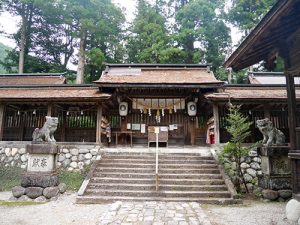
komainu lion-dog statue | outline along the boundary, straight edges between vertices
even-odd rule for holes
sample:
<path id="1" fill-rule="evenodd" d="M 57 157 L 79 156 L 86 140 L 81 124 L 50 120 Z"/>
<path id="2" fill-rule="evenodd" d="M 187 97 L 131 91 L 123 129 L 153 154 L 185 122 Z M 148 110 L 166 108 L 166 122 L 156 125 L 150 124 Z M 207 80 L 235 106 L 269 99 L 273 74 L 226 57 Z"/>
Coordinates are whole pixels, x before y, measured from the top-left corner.
<path id="1" fill-rule="evenodd" d="M 282 145 L 285 143 L 285 136 L 282 131 L 281 131 L 274 127 L 272 121 L 271 121 L 267 118 L 259 120 L 258 121 L 257 119 L 256 124 L 260 131 L 263 135 L 263 140 L 262 142 L 263 146 Z"/>
<path id="2" fill-rule="evenodd" d="M 58 124 L 58 118 L 56 117 L 52 117 L 46 116 L 46 121 L 43 126 L 42 128 L 36 128 L 34 131 L 32 135 L 33 140 L 31 141 L 36 142 L 56 142 L 56 140 L 54 138 L 54 132 L 56 131 Z"/>

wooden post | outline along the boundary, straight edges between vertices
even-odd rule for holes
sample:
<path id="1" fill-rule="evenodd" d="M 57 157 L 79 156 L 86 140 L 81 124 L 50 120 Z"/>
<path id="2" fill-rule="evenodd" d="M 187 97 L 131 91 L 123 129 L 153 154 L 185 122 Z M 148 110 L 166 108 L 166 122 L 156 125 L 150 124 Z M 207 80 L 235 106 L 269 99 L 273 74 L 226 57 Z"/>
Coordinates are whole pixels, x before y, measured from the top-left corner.
<path id="1" fill-rule="evenodd" d="M 1 142 L 3 138 L 3 134 L 4 120 L 4 114 L 5 106 L 2 104 L 0 104 L 0 140 Z"/>
<path id="2" fill-rule="evenodd" d="M 294 76 L 293 76 L 286 71 L 285 72 L 287 87 L 288 107 L 288 122 L 289 126 L 290 142 L 290 146 L 291 150 L 298 150 L 297 146 L 296 137 L 296 123 L 297 119 L 296 102 L 295 89 L 294 80 Z"/>
<path id="3" fill-rule="evenodd" d="M 264 108 L 264 116 L 265 118 L 269 118 L 270 119 L 271 118 L 270 113 L 270 105 L 266 104 L 265 104 L 263 108 Z"/>
<path id="4" fill-rule="evenodd" d="M 190 127 L 189 125 L 190 129 L 190 139 L 191 137 L 190 141 L 191 145 L 195 145 L 195 134 L 196 136 L 195 131 L 196 127 L 195 122 L 196 122 L 195 118 L 190 117 L 190 122 L 189 120 Z"/>
<path id="5" fill-rule="evenodd" d="M 48 106 L 47 112 L 47 116 L 50 116 L 51 117 L 53 113 L 53 106 L 54 105 L 50 104 Z"/>
<path id="6" fill-rule="evenodd" d="M 97 119 L 96 134 L 96 142 L 100 144 L 102 143 L 101 138 L 101 130 L 102 114 L 102 104 L 99 104 L 97 107 Z"/>
<path id="7" fill-rule="evenodd" d="M 220 144 L 220 139 L 219 122 L 219 108 L 217 103 L 213 103 L 213 109 L 214 125 L 214 136 L 215 144 Z"/>
<path id="8" fill-rule="evenodd" d="M 66 112 L 67 111 L 63 111 L 62 115 L 62 119 L 61 132 L 61 142 L 65 142 L 66 138 L 66 126 L 67 120 L 66 115 L 67 117 Z M 66 107 L 62 108 L 65 109 L 65 108 Z"/>

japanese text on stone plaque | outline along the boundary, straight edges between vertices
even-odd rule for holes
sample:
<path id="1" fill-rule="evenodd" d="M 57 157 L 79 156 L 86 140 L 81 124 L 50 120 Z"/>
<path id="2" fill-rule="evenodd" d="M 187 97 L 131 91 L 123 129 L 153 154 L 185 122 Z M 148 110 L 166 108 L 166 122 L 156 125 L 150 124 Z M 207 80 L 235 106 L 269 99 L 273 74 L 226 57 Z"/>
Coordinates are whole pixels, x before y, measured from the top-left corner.
<path id="1" fill-rule="evenodd" d="M 32 167 L 37 167 L 35 168 L 40 167 L 42 168 L 47 167 L 47 158 L 43 158 L 39 159 L 40 158 L 34 158 L 32 162 Z"/>

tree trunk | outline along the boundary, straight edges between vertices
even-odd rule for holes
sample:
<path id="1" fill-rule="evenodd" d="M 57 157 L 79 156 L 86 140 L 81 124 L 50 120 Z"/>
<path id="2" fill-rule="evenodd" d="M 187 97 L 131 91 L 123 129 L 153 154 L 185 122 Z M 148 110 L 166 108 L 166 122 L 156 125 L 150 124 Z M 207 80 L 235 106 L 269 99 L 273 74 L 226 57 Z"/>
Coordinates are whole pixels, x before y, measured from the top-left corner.
<path id="1" fill-rule="evenodd" d="M 86 39 L 87 33 L 86 35 L 86 31 L 83 30 L 81 33 L 80 43 L 80 47 L 78 57 L 78 66 L 77 71 L 76 84 L 83 84 L 84 82 L 84 75 L 85 57 Z"/>
<path id="2" fill-rule="evenodd" d="M 26 36 L 26 27 L 27 23 L 25 15 L 25 10 L 24 13 L 22 15 L 22 20 L 21 35 L 19 47 L 19 69 L 18 67 L 19 74 L 22 74 L 24 71 L 24 60 L 25 54 Z"/>

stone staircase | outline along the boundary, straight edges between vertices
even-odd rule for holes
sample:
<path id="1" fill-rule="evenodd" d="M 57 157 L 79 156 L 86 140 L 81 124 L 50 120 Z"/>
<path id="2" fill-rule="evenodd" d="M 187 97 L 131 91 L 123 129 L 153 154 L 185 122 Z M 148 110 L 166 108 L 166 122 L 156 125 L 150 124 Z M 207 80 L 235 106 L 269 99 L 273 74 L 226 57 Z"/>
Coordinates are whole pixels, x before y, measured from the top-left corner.
<path id="1" fill-rule="evenodd" d="M 211 156 L 201 156 L 194 154 L 163 154 L 159 155 L 159 191 L 156 193 L 155 160 L 155 154 L 121 153 L 106 153 L 101 160 L 95 166 L 92 172 L 92 175 L 82 195 L 77 197 L 77 203 L 102 203 L 108 201 L 124 200 L 131 201 L 194 201 L 202 203 L 215 204 L 231 204 L 241 202 L 237 199 L 233 199 L 226 185 L 215 161 Z"/>

